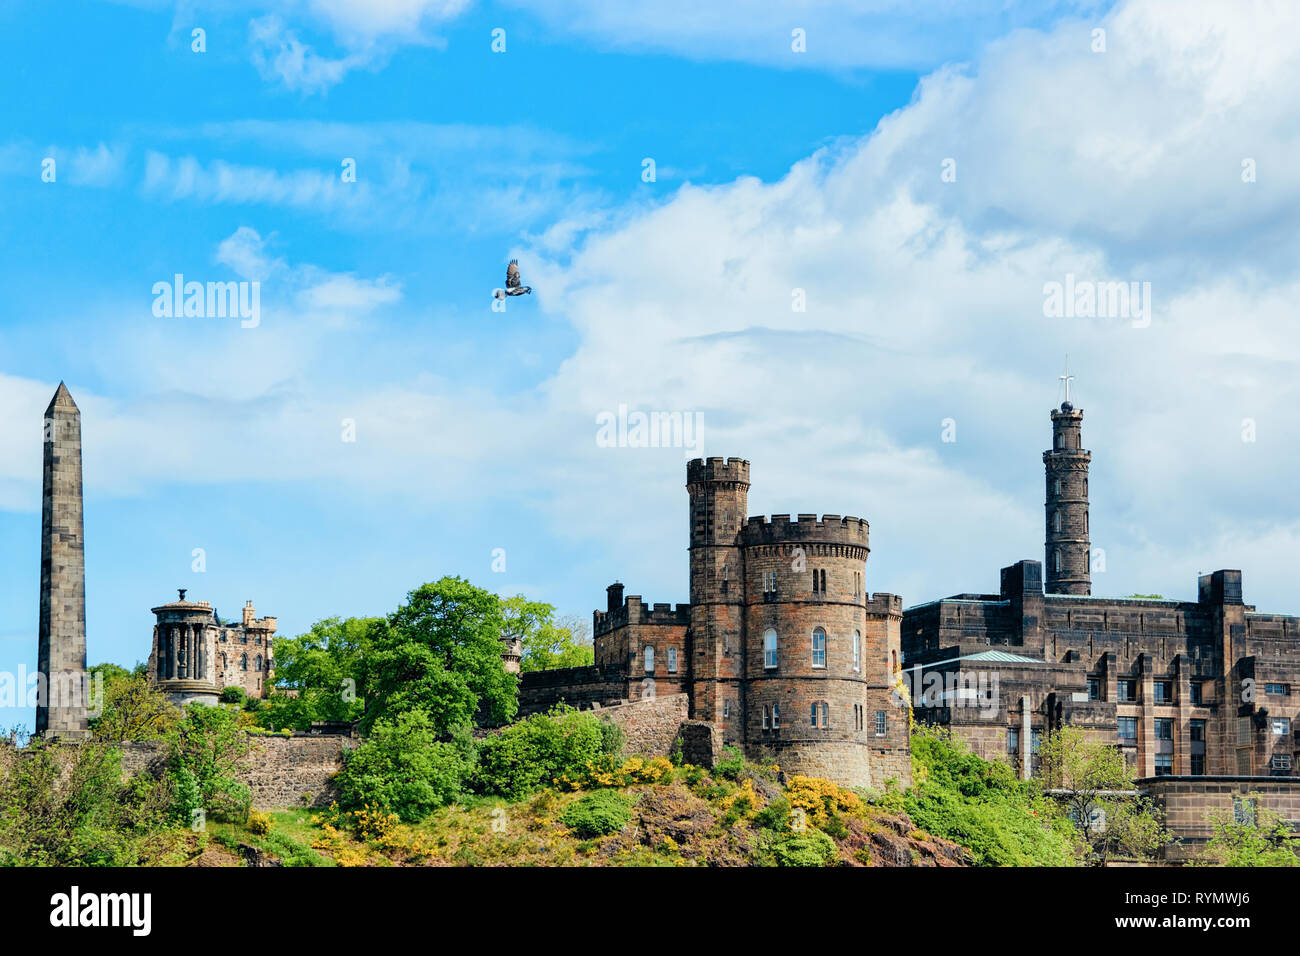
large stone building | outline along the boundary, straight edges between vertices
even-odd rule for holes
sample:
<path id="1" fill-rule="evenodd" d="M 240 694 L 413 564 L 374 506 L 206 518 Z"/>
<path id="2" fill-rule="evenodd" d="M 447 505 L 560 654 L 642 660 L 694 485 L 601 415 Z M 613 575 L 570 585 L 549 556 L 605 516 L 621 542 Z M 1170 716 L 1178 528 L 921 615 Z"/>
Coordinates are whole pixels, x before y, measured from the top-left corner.
<path id="1" fill-rule="evenodd" d="M 867 593 L 868 523 L 862 518 L 811 514 L 746 517 L 749 461 L 713 458 L 688 462 L 690 604 L 649 606 L 616 583 L 609 588 L 606 610 L 594 613 L 595 663 L 591 666 L 523 674 L 521 701 L 526 713 L 562 700 L 580 707 L 682 692 L 689 694 L 691 718 L 717 725 L 723 741 L 743 749 L 752 759 L 775 761 L 786 771 L 826 777 L 846 784 L 879 786 L 889 779 L 910 783 L 907 714 L 890 703 L 900 661 L 901 600 L 895 595 Z"/>
<path id="2" fill-rule="evenodd" d="M 1243 601 L 1242 573 L 1224 569 L 1199 577 L 1196 601 L 1091 597 L 1088 513 L 1088 452 L 1081 448 L 1082 411 L 1066 402 L 1052 412 L 1053 448 L 1044 454 L 1046 478 L 1046 583 L 1038 561 L 1022 561 L 1002 569 L 998 594 L 960 594 L 905 610 L 901 635 L 907 680 L 919 718 L 945 725 L 983 756 L 1012 762 L 1027 776 L 1034 768 L 1033 754 L 1042 735 L 1064 726 L 1082 727 L 1093 739 L 1120 746 L 1139 777 L 1225 775 L 1295 775 L 1300 750 L 1294 725 L 1300 699 L 1300 617 L 1261 613 Z"/>
<path id="3" fill-rule="evenodd" d="M 182 705 L 192 702 L 215 704 L 224 688 L 240 687 L 246 696 L 260 698 L 269 696 L 274 664 L 273 641 L 278 619 L 271 617 L 257 618 L 252 602 L 245 602 L 240 623 L 222 622 L 208 601 L 194 602 L 185 600 L 186 590 L 181 588 L 178 600 L 151 609 L 157 619 L 147 669 L 148 675 L 173 702 Z"/>

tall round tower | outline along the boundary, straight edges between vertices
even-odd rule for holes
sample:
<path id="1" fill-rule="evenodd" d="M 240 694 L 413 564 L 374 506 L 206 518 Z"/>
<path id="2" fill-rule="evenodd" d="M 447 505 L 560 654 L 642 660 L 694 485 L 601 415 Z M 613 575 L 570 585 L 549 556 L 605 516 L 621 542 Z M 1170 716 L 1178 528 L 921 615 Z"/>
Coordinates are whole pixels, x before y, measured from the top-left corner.
<path id="1" fill-rule="evenodd" d="M 686 468 L 690 513 L 689 563 L 691 619 L 690 634 L 691 717 L 718 723 L 728 743 L 738 740 L 743 653 L 744 567 L 738 535 L 746 516 L 750 463 L 742 458 L 691 459 Z"/>
<path id="2" fill-rule="evenodd" d="M 1051 594 L 1090 595 L 1090 550 L 1088 508 L 1088 475 L 1091 453 L 1081 447 L 1081 424 L 1083 413 L 1067 400 L 1051 412 L 1053 427 L 1053 448 L 1043 454 L 1046 478 L 1046 497 L 1045 592 Z"/>

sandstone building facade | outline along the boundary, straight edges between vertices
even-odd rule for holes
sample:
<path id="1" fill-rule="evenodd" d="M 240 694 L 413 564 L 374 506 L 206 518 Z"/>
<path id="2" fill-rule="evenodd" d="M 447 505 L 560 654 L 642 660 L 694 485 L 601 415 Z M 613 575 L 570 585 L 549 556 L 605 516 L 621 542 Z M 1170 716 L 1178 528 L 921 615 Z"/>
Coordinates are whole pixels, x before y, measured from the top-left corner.
<path id="1" fill-rule="evenodd" d="M 688 462 L 690 604 L 647 604 L 617 583 L 608 588 L 606 609 L 593 613 L 594 665 L 524 674 L 520 690 L 523 712 L 538 711 L 562 700 L 577 706 L 603 705 L 665 694 L 687 693 L 691 718 L 717 726 L 723 742 L 740 748 L 753 760 L 775 761 L 785 771 L 825 777 L 850 785 L 879 786 L 889 779 L 910 783 L 907 714 L 890 703 L 901 662 L 900 629 L 903 608 L 897 595 L 867 593 L 868 523 L 862 518 L 811 514 L 746 517 L 750 462 L 739 459 L 713 458 Z"/>
<path id="2" fill-rule="evenodd" d="M 1228 775 L 1233 776 L 1294 776 L 1300 759 L 1300 617 L 1262 613 L 1244 602 L 1241 571 L 1220 570 L 1199 577 L 1196 601 L 1091 597 L 1087 481 L 1091 453 L 1080 447 L 1082 412 L 1067 402 L 1052 412 L 1053 448 L 1044 454 L 1046 482 L 1046 579 L 1038 561 L 1022 561 L 1002 569 L 998 594 L 959 594 L 905 610 L 901 635 L 908 681 L 918 718 L 946 725 L 984 757 L 1012 762 L 1028 777 L 1034 770 L 1034 753 L 1042 736 L 1064 726 L 1082 727 L 1091 738 L 1121 747 L 1139 777 Z"/>
<path id="3" fill-rule="evenodd" d="M 186 591 L 181 589 L 178 600 L 151 609 L 157 619 L 147 669 L 150 679 L 166 692 L 170 700 L 180 705 L 192 702 L 215 704 L 224 688 L 234 686 L 242 689 L 246 696 L 260 698 L 269 696 L 274 666 L 273 639 L 277 625 L 275 617 L 258 617 L 251 601 L 245 602 L 240 623 L 221 623 L 209 601 L 192 602 L 185 599 Z"/>

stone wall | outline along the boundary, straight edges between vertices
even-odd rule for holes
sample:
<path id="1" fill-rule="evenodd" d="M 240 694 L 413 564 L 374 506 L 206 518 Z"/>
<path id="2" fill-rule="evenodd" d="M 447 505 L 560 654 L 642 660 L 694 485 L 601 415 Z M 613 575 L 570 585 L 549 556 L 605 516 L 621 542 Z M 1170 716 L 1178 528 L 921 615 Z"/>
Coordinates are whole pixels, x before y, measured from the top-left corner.
<path id="1" fill-rule="evenodd" d="M 356 746 L 359 741 L 348 736 L 296 734 L 292 737 L 249 735 L 251 751 L 243 760 L 237 777 L 251 788 L 253 806 L 258 809 L 266 809 L 308 806 L 318 807 L 327 806 L 336 797 L 331 778 L 341 768 L 344 751 Z M 165 758 L 165 743 L 153 741 L 122 743 L 124 775 L 131 776 L 157 765 Z"/>
<path id="2" fill-rule="evenodd" d="M 652 756 L 668 756 L 672 750 L 682 724 L 688 718 L 689 698 L 687 694 L 676 694 L 599 709 L 598 714 L 621 727 L 626 735 L 625 753 Z"/>
<path id="3" fill-rule="evenodd" d="M 711 769 L 718 760 L 724 745 L 722 730 L 717 725 L 705 721 L 687 720 L 680 725 L 679 732 L 682 748 L 681 758 L 683 763 Z"/>
<path id="4" fill-rule="evenodd" d="M 1293 828 L 1300 828 L 1300 781 L 1286 777 L 1180 776 L 1164 776 L 1136 780 L 1137 789 L 1164 809 L 1166 826 L 1179 842 L 1166 850 L 1165 857 L 1171 861 L 1181 861 L 1197 856 L 1213 834 L 1213 820 L 1217 814 L 1227 814 L 1230 820 L 1235 808 L 1247 802 L 1276 814 Z"/>

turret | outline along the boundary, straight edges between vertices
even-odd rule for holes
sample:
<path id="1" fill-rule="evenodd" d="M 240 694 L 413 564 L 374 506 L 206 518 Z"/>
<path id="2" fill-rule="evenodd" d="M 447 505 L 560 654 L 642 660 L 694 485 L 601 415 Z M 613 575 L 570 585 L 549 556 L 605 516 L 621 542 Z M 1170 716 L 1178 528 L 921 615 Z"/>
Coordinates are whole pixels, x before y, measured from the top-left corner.
<path id="1" fill-rule="evenodd" d="M 1088 509 L 1088 475 L 1091 453 L 1081 447 L 1082 409 L 1075 409 L 1068 399 L 1052 412 L 1053 448 L 1043 453 L 1046 481 L 1045 520 L 1046 524 L 1045 560 L 1047 594 L 1090 595 L 1090 539 Z"/>
<path id="2" fill-rule="evenodd" d="M 717 722 L 727 731 L 730 715 L 739 712 L 739 678 L 743 672 L 743 651 L 744 567 L 738 535 L 746 517 L 749 482 L 749 462 L 740 458 L 715 458 L 690 460 L 687 466 L 690 524 L 689 548 L 691 615 L 692 717 Z"/>

